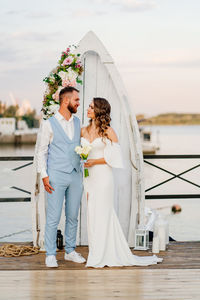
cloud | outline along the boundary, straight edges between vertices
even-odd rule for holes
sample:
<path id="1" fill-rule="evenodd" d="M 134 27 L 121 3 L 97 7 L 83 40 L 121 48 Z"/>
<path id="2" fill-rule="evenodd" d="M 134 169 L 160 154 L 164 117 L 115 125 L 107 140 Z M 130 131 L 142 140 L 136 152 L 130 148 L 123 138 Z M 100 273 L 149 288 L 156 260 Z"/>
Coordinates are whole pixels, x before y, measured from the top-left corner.
<path id="1" fill-rule="evenodd" d="M 199 59 L 193 60 L 188 60 L 182 61 L 161 63 L 157 64 L 158 66 L 163 67 L 169 67 L 186 68 L 200 68 L 200 57 Z"/>
<path id="2" fill-rule="evenodd" d="M 4 62 L 10 62 L 14 61 L 18 58 L 19 52 L 11 48 L 6 47 L 2 47 L 1 49 L 0 47 L 0 63 L 1 61 Z"/>
<path id="3" fill-rule="evenodd" d="M 118 5 L 120 8 L 121 9 L 127 12 L 145 11 L 151 9 L 155 8 L 156 7 L 156 3 L 155 1 L 147 0 L 109 0 L 110 3 L 116 5 Z"/>
<path id="4" fill-rule="evenodd" d="M 117 9 L 121 11 L 128 12 L 136 12 L 149 10 L 154 8 L 158 5 L 157 4 L 155 0 L 90 0 L 92 4 L 93 1 L 100 5 L 106 5 L 108 4 L 113 6 Z"/>
<path id="5" fill-rule="evenodd" d="M 21 15 L 25 17 L 36 19 L 40 19 L 52 17 L 52 14 L 48 13 L 50 12 L 42 11 L 38 11 L 32 12 L 34 11 L 27 12 L 26 10 L 22 10 L 12 9 L 13 10 L 8 10 L 3 14 L 10 16 L 10 17 L 14 15 Z"/>
<path id="6" fill-rule="evenodd" d="M 96 10 L 98 11 L 92 10 L 94 11 L 87 9 L 77 9 L 79 10 L 75 10 L 71 13 L 71 17 L 80 18 L 92 17 L 101 16 L 107 14 L 107 12 L 106 11 L 102 11 Z"/>
<path id="7" fill-rule="evenodd" d="M 120 67 L 126 71 L 130 71 L 135 69 L 152 68 L 191 68 L 195 69 L 196 68 L 200 68 L 200 49 L 196 48 L 190 49 L 175 48 L 177 49 L 167 49 L 157 50 L 147 53 L 140 53 L 142 54 L 136 53 L 131 57 L 129 57 L 123 61 L 118 61 L 117 63 Z"/>
<path id="8" fill-rule="evenodd" d="M 152 60 L 152 64 L 159 67 L 177 67 L 190 68 L 199 67 L 200 65 L 200 60 L 199 49 L 188 49 L 190 50 L 184 49 L 172 49 L 167 51 L 167 50 L 160 52 L 155 52 L 153 53 L 151 58 Z"/>
<path id="9" fill-rule="evenodd" d="M 123 62 L 119 62 L 118 65 L 122 70 L 126 71 L 130 72 L 128 71 L 134 72 L 134 69 L 153 68 L 192 68 L 192 69 L 196 68 L 200 68 L 200 58 L 196 58 L 198 59 L 194 59 L 176 60 L 178 61 L 173 60 L 169 61 L 169 60 L 158 61 L 152 60 L 141 61 Z"/>
<path id="10" fill-rule="evenodd" d="M 7 15 L 15 15 L 25 13 L 25 10 L 21 10 L 11 9 L 13 10 L 9 10 L 4 13 Z"/>
<path id="11" fill-rule="evenodd" d="M 29 12 L 31 13 L 27 13 L 26 16 L 30 18 L 36 19 L 40 19 L 52 17 L 52 14 L 45 12 Z"/>
<path id="12" fill-rule="evenodd" d="M 52 43 L 56 45 L 55 40 L 58 36 L 59 39 L 62 32 L 44 33 L 28 31 L 18 31 L 7 35 L 2 32 L 0 44 L 0 72 L 2 77 L 7 73 L 11 72 L 16 72 L 23 69 L 32 68 L 38 65 L 43 64 L 49 64 L 51 66 L 55 60 L 55 58 L 58 58 L 60 54 L 58 52 L 56 47 L 51 47 Z M 38 43 L 41 44 L 46 44 L 41 47 L 38 47 Z"/>
<path id="13" fill-rule="evenodd" d="M 61 32 L 51 32 L 50 34 L 45 32 L 41 33 L 43 32 L 24 31 L 17 31 L 13 33 L 10 36 L 11 39 L 19 40 L 34 41 L 43 42 L 49 40 L 51 40 L 60 36 Z"/>

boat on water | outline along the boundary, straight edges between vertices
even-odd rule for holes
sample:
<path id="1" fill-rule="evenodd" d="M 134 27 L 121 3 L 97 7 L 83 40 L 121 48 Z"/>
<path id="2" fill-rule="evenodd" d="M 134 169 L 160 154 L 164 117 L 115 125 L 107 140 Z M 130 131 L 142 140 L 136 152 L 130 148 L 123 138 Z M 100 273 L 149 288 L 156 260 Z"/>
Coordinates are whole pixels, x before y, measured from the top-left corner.
<path id="1" fill-rule="evenodd" d="M 141 141 L 143 154 L 156 154 L 156 152 L 160 149 L 159 142 L 159 132 L 155 133 L 154 134 L 150 128 L 140 126 L 139 129 Z"/>
<path id="2" fill-rule="evenodd" d="M 29 128 L 27 124 L 24 120 L 20 120 L 16 122 L 16 118 L 0 118 L 0 144 L 13 144 L 15 145 L 30 144 L 34 145 L 36 141 L 37 138 L 38 128 Z"/>

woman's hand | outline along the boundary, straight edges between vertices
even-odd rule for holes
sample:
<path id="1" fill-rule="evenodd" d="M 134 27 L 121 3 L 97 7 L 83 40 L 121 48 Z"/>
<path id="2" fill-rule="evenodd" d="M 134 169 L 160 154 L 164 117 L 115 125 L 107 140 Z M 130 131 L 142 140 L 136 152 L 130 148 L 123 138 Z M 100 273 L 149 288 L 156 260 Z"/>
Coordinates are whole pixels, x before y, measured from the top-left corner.
<path id="1" fill-rule="evenodd" d="M 84 167 L 87 168 L 94 166 L 96 164 L 96 160 L 94 159 L 88 159 L 86 163 L 84 163 Z"/>

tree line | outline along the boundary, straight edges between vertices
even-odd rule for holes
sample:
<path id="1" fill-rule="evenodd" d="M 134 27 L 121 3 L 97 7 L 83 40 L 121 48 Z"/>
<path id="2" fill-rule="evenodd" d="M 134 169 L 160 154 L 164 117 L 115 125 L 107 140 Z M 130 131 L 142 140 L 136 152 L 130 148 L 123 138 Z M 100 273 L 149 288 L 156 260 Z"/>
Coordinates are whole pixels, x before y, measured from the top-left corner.
<path id="1" fill-rule="evenodd" d="M 1 101 L 0 102 L 0 118 L 7 118 L 11 117 L 16 119 L 16 121 L 21 120 L 27 121 L 26 122 L 29 128 L 37 127 L 39 126 L 39 122 L 37 118 L 36 117 L 36 110 L 34 109 L 29 109 L 23 114 L 20 113 L 20 108 L 18 104 L 14 105 L 7 105 Z"/>

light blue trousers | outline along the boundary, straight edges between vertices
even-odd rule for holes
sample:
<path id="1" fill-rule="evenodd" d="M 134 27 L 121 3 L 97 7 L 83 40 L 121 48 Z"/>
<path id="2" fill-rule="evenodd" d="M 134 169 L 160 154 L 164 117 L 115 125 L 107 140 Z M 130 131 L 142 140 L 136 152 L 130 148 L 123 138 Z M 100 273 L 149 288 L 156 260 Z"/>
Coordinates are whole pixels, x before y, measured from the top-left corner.
<path id="1" fill-rule="evenodd" d="M 66 253 L 70 253 L 75 249 L 76 245 L 76 239 L 78 220 L 78 216 L 79 210 L 82 194 L 82 173 L 78 172 L 74 169 L 70 174 L 53 170 L 48 170 L 48 173 L 51 186 L 53 187 L 55 191 L 52 191 L 52 194 L 47 193 L 47 208 L 46 215 L 45 238 L 45 243 L 46 255 L 56 255 L 56 251 L 57 247 L 56 243 L 57 233 L 57 229 L 61 216 L 64 198 L 65 200 L 65 215 L 66 219 L 65 224 L 65 249 Z"/>

